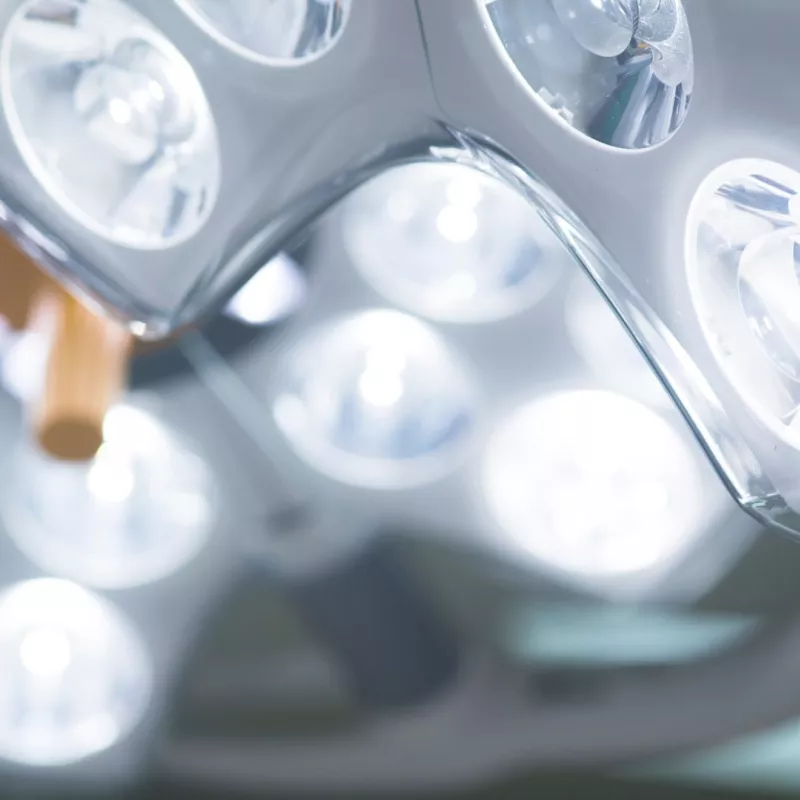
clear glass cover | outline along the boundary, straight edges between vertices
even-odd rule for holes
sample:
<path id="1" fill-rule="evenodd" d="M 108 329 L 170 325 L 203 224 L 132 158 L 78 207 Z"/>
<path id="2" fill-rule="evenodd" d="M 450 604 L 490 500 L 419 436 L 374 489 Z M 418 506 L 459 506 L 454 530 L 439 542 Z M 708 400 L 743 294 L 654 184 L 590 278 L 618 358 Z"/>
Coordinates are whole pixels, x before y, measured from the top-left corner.
<path id="1" fill-rule="evenodd" d="M 207 222 L 219 192 L 220 162 L 215 124 L 200 84 L 190 64 L 153 24 L 121 0 L 28 0 L 8 23 L 2 39 L 2 106 L 13 140 L 29 169 L 45 191 L 66 213 L 97 235 L 129 248 L 161 249 L 192 237 Z"/>
<path id="2" fill-rule="evenodd" d="M 244 57 L 270 66 L 290 66 L 304 63 L 325 54 L 338 40 L 350 10 L 351 0 L 176 0 L 194 22 L 223 45 Z"/>
<path id="3" fill-rule="evenodd" d="M 42 579 L 14 585 L 0 594 L 0 758 L 38 767 L 61 765 L 75 762 L 113 746 L 139 722 L 148 707 L 153 671 L 143 643 L 122 616 L 111 605 L 74 584 L 62 580 Z"/>
<path id="4" fill-rule="evenodd" d="M 479 322 L 505 317 L 535 303 L 547 292 L 569 257 L 562 245 L 529 203 L 515 191 L 490 175 L 453 163 L 421 163 L 391 169 L 354 192 L 346 202 L 344 225 L 345 241 L 354 264 L 377 290 L 390 300 L 434 319 L 456 322 Z"/>
<path id="5" fill-rule="evenodd" d="M 609 307 L 607 302 L 584 274 L 577 274 L 570 283 L 565 306 L 565 320 L 571 344 L 584 363 L 599 380 L 632 398 L 637 398 L 652 405 L 672 406 L 669 396 L 644 357 Z"/>
<path id="6" fill-rule="evenodd" d="M 7 531 L 20 549 L 42 568 L 95 586 L 110 587 L 135 586 L 162 578 L 183 566 L 198 553 L 207 539 L 214 517 L 214 484 L 205 463 L 147 414 L 127 405 L 110 410 L 105 425 L 105 442 L 93 461 L 82 465 L 55 461 L 28 444 L 23 446 L 15 463 L 15 469 L 3 501 L 2 511 Z"/>
<path id="7" fill-rule="evenodd" d="M 349 483 L 385 488 L 395 488 L 434 480 L 457 464 L 473 426 L 476 399 L 472 380 L 458 358 L 434 331 L 416 319 L 394 311 L 374 310 L 332 322 L 305 336 L 287 350 L 275 387 L 273 414 L 277 424 L 301 456 L 330 476 Z"/>
<path id="8" fill-rule="evenodd" d="M 525 551 L 551 568 L 590 579 L 621 576 L 667 565 L 709 525 L 708 508 L 695 454 L 680 434 L 655 412 L 624 396 L 608 392 L 583 390 L 549 395 L 517 408 L 498 425 L 487 446 L 482 469 L 484 493 L 489 510 L 505 532 Z"/>
<path id="9" fill-rule="evenodd" d="M 540 102 L 573 128 L 601 143 L 627 149 L 638 149 L 657 145 L 670 137 L 684 120 L 693 90 L 694 70 L 691 36 L 681 0 L 477 0 L 497 36 L 497 43 Z"/>

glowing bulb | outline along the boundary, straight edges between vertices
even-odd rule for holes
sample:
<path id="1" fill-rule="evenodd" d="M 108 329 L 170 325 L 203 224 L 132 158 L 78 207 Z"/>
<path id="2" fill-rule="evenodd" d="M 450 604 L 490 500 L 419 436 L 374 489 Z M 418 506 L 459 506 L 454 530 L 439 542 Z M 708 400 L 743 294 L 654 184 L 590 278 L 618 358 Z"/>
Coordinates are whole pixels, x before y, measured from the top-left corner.
<path id="1" fill-rule="evenodd" d="M 272 66 L 289 66 L 310 61 L 327 53 L 339 41 L 350 12 L 351 0 L 239 0 L 221 3 L 217 0 L 177 0 L 179 5 L 195 24 L 218 42 L 242 58 Z"/>
<path id="2" fill-rule="evenodd" d="M 187 240 L 204 225 L 213 209 L 219 188 L 220 160 L 215 125 L 201 86 L 189 63 L 158 29 L 121 0 L 27 0 L 11 19 L 2 42 L 2 104 L 14 141 L 27 165 L 46 193 L 79 223 L 98 235 L 133 248 L 164 248 Z"/>
<path id="3" fill-rule="evenodd" d="M 204 464 L 155 421 L 137 409 L 121 406 L 110 411 L 104 427 L 105 442 L 94 460 L 87 464 L 68 464 L 51 460 L 35 449 L 25 448 L 19 455 L 18 466 L 2 506 L 9 535 L 26 555 L 48 571 L 78 579 L 83 583 L 106 587 L 132 586 L 156 580 L 174 572 L 194 557 L 206 540 L 213 518 L 213 483 Z"/>
<path id="4" fill-rule="evenodd" d="M 488 508 L 504 532 L 520 550 L 527 551 L 546 566 L 574 577 L 593 579 L 630 575 L 666 566 L 701 532 L 707 520 L 697 461 L 685 441 L 660 416 L 624 396 L 600 391 L 575 391 L 548 396 L 517 409 L 496 430 L 489 443 L 483 465 L 483 485 Z"/>
<path id="5" fill-rule="evenodd" d="M 460 322 L 479 322 L 505 317 L 535 303 L 549 290 L 569 256 L 529 202 L 497 179 L 456 164 L 417 164 L 391 170 L 354 192 L 346 203 L 343 233 L 349 256 L 368 281 L 388 298 L 432 318 Z"/>
<path id="6" fill-rule="evenodd" d="M 153 671 L 139 636 L 112 606 L 78 586 L 65 581 L 42 579 L 14 585 L 0 594 L 0 757 L 37 767 L 72 763 L 108 748 L 125 735 L 138 723 L 149 703 Z"/>
<path id="7" fill-rule="evenodd" d="M 472 427 L 474 399 L 471 383 L 459 362 L 434 332 L 413 318 L 391 311 L 370 311 L 329 324 L 325 328 L 304 338 L 288 355 L 277 383 L 273 411 L 276 423 L 300 455 L 318 469 L 344 482 L 383 488 L 390 488 L 433 480 L 454 466 Z"/>

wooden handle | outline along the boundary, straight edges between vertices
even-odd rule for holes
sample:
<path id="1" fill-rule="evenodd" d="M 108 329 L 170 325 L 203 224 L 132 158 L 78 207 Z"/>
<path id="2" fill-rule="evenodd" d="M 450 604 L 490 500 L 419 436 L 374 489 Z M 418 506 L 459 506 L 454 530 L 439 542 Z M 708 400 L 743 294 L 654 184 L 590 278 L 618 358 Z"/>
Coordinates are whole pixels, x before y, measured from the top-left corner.
<path id="1" fill-rule="evenodd" d="M 125 388 L 128 356 L 131 348 L 131 335 L 116 323 L 92 312 L 60 288 L 50 287 L 41 295 L 38 314 L 48 327 L 52 342 L 47 365 L 43 394 L 34 415 L 35 434 L 42 449 L 55 458 L 68 461 L 82 461 L 93 458 L 103 441 L 103 423 L 106 412 L 117 400 Z"/>
<path id="2" fill-rule="evenodd" d="M 10 239 L 0 233 L 0 314 L 5 318 L 12 329 L 18 331 L 23 330 L 30 322 L 33 307 L 40 290 L 51 282 L 26 255 L 20 251 Z"/>

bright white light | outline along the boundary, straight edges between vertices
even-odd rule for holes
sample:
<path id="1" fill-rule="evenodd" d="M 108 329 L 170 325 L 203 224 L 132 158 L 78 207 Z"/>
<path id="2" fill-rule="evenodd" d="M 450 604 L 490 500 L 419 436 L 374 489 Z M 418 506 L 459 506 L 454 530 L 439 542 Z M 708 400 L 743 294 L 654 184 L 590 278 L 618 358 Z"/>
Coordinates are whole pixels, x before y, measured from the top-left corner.
<path id="1" fill-rule="evenodd" d="M 63 676 L 69 667 L 72 659 L 72 650 L 69 638 L 62 630 L 35 629 L 25 635 L 20 645 L 20 659 L 24 668 L 32 675 L 44 678 L 57 678 Z"/>
<path id="2" fill-rule="evenodd" d="M 688 284 L 697 315 L 710 348 L 734 388 L 764 424 L 781 439 L 800 450 L 800 427 L 797 423 L 800 406 L 800 327 L 796 310 L 800 301 L 800 220 L 797 215 L 800 173 L 780 164 L 759 159 L 731 161 L 712 172 L 700 186 L 688 213 L 685 259 Z"/>
<path id="3" fill-rule="evenodd" d="M 346 247 L 356 267 L 376 289 L 391 300 L 432 318 L 458 322 L 482 322 L 507 316 L 533 304 L 549 290 L 570 256 L 528 201 L 499 180 L 462 165 L 420 163 L 389 170 L 353 193 L 345 205 L 343 231 Z"/>
<path id="4" fill-rule="evenodd" d="M 0 758 L 37 766 L 51 766 L 75 762 L 107 748 L 129 732 L 138 723 L 149 703 L 153 671 L 139 636 L 112 606 L 73 583 L 45 578 L 18 584 L 0 593 Z"/>
<path id="5" fill-rule="evenodd" d="M 467 242 L 476 235 L 478 228 L 478 219 L 475 213 L 470 209 L 451 205 L 442 209 L 437 216 L 437 229 L 444 238 L 455 244 Z"/>
<path id="6" fill-rule="evenodd" d="M 134 491 L 136 482 L 136 476 L 127 454 L 116 451 L 107 444 L 102 445 L 88 470 L 86 481 L 88 490 L 98 502 L 112 504 L 123 503 L 130 498 Z"/>
<path id="7" fill-rule="evenodd" d="M 339 41 L 350 11 L 351 0 L 237 0 L 233 2 L 220 2 L 216 0 L 177 0 L 178 4 L 196 25 L 222 45 L 243 58 L 274 67 L 286 67 L 307 63 L 325 54 Z"/>
<path id="8" fill-rule="evenodd" d="M 584 274 L 577 274 L 571 283 L 565 307 L 567 329 L 572 345 L 595 376 L 610 388 L 615 389 L 653 404 L 671 405 L 672 401 L 653 371 L 601 294 Z"/>
<path id="9" fill-rule="evenodd" d="M 236 293 L 225 308 L 225 315 L 250 325 L 267 325 L 277 321 L 293 313 L 304 301 L 307 291 L 306 281 L 300 268 L 288 255 L 281 253 L 266 264 Z"/>
<path id="10" fill-rule="evenodd" d="M 220 184 L 220 158 L 215 124 L 202 88 L 190 64 L 151 22 L 121 0 L 26 0 L 8 23 L 2 43 L 2 105 L 14 142 L 41 188 L 79 223 L 98 235 L 130 248 L 161 249 L 188 240 L 204 226 L 214 207 Z"/>
<path id="11" fill-rule="evenodd" d="M 703 486 L 694 455 L 680 435 L 656 413 L 621 395 L 600 391 L 572 391 L 549 396 L 519 408 L 497 428 L 488 445 L 483 464 L 483 486 L 489 511 L 518 548 L 525 551 L 550 568 L 583 579 L 618 578 L 669 565 L 702 531 L 707 520 Z"/>
<path id="12" fill-rule="evenodd" d="M 213 482 L 205 464 L 146 413 L 123 405 L 110 411 L 104 427 L 105 442 L 94 460 L 86 464 L 55 462 L 28 444 L 17 459 L 15 472 L 2 504 L 9 535 L 30 559 L 48 571 L 74 578 L 86 584 L 107 587 L 133 586 L 159 579 L 178 569 L 195 556 L 205 542 L 213 522 Z"/>
<path id="13" fill-rule="evenodd" d="M 391 488 L 433 480 L 455 465 L 472 428 L 475 402 L 471 383 L 463 367 L 434 332 L 418 320 L 393 311 L 370 311 L 329 324 L 306 337 L 286 355 L 286 362 L 276 383 L 273 413 L 277 424 L 300 455 L 320 470 L 341 481 L 374 487 Z"/>

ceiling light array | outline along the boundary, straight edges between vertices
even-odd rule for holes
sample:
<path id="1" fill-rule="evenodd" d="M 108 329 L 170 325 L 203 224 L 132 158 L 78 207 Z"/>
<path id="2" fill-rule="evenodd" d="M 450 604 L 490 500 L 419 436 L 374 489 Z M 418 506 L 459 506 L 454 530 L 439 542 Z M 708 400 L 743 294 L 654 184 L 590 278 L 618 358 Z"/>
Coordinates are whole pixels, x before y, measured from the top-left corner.
<path id="1" fill-rule="evenodd" d="M 619 391 L 582 385 L 516 398 L 491 420 L 485 413 L 488 384 L 456 329 L 507 324 L 552 302 L 562 275 L 575 259 L 545 214 L 500 180 L 478 169 L 425 162 L 386 172 L 355 193 L 344 211 L 344 239 L 357 273 L 391 309 L 374 306 L 294 332 L 275 370 L 270 403 L 273 420 L 302 460 L 330 478 L 367 489 L 409 490 L 437 482 L 476 458 L 484 508 L 498 530 L 556 573 L 592 580 L 636 574 L 676 558 L 712 520 L 696 455 L 659 409 L 662 396 L 635 348 L 607 369 L 599 366 L 599 339 L 620 329 L 603 321 L 587 339 L 584 312 L 566 312 L 575 348 Z M 150 19 L 122 0 L 27 0 L 14 13 L 3 32 L 0 89 L 6 125 L 25 167 L 46 196 L 88 233 L 118 246 L 153 253 L 196 238 L 219 209 L 222 179 L 221 130 L 197 69 Z M 144 414 L 121 408 L 109 417 L 109 438 L 93 463 L 67 471 L 31 452 L 20 460 L 19 487 L 5 509 L 6 521 L 22 550 L 47 569 L 93 586 L 110 588 L 156 580 L 186 562 L 201 547 L 213 516 L 206 468 Z M 711 351 L 740 397 L 782 444 L 800 450 L 797 424 L 800 330 L 795 322 L 800 175 L 772 162 L 737 161 L 719 168 L 703 183 L 689 212 L 685 262 L 693 301 Z M 664 143 L 679 129 L 688 111 L 695 80 L 691 36 L 681 0 L 476 0 L 509 65 L 539 104 L 588 141 L 619 150 L 644 150 Z M 139 640 L 111 606 L 73 583 L 48 579 L 21 584 L 0 595 L 0 638 L 7 691 L 0 699 L 0 756 L 32 764 L 62 764 L 109 747 L 144 714 L 151 678 Z M 297 69 L 322 57 L 340 39 L 351 10 L 348 0 L 243 0 L 235 5 L 203 0 L 175 0 L 185 17 L 231 54 L 266 68 Z M 256 278 L 271 287 L 276 279 L 291 295 L 270 320 L 299 303 L 300 290 L 273 261 Z M 228 305 L 228 313 L 259 324 L 258 307 L 242 292 Z M 57 519 L 50 511 L 54 494 L 70 512 Z"/>

